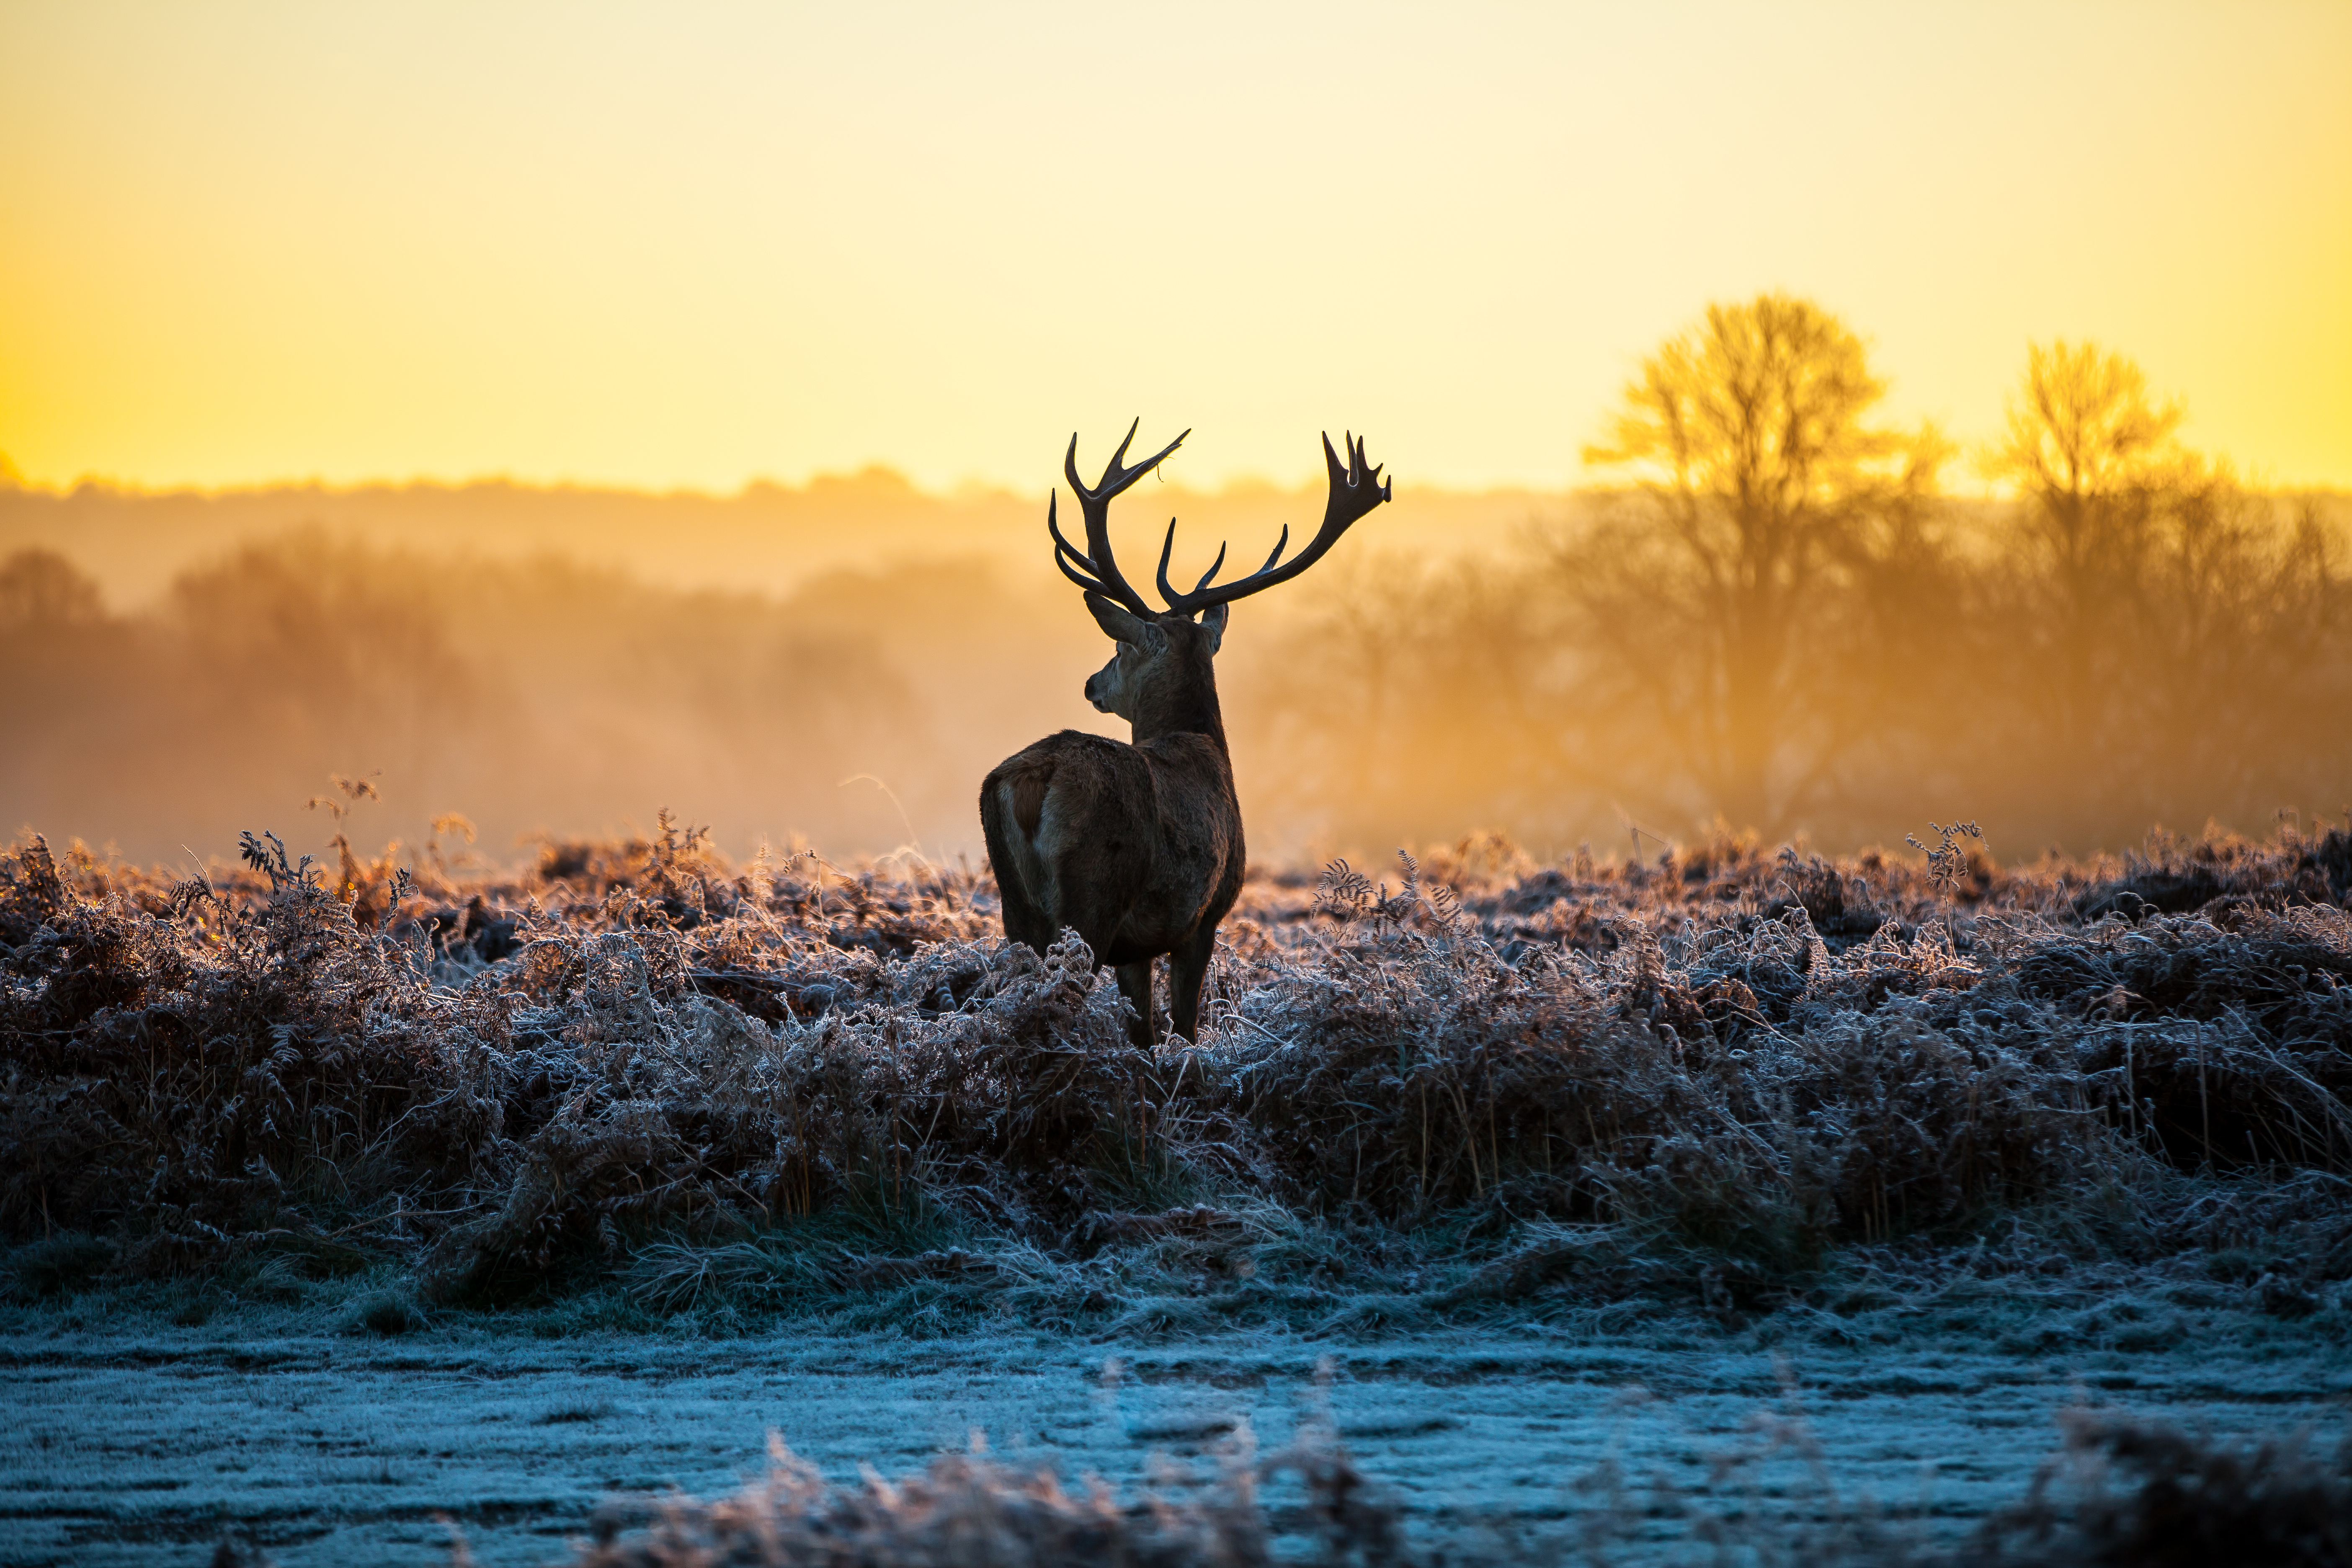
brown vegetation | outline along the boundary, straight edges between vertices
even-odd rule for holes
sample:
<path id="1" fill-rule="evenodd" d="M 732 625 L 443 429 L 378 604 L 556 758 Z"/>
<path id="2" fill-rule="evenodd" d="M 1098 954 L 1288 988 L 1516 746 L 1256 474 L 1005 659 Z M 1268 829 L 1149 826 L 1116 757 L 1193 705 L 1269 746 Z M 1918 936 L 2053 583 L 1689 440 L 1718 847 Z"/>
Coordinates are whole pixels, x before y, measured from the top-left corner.
<path id="1" fill-rule="evenodd" d="M 1027 1568 L 1114 1563 L 1146 1568 L 1257 1568 L 1277 1562 L 1377 1565 L 1567 1563 L 1736 1561 L 1847 1568 L 2181 1568 L 2226 1562 L 2284 1568 L 2340 1568 L 2352 1559 L 2352 1447 L 2315 1453 L 2306 1433 L 2241 1447 L 2077 1408 L 2061 1415 L 2064 1441 L 2023 1499 L 1984 1520 L 1958 1548 L 1926 1543 L 1908 1511 L 1847 1494 L 1826 1468 L 1802 1416 L 1771 1415 L 1751 1423 L 1748 1440 L 1713 1460 L 1725 1476 L 1753 1475 L 1776 1457 L 1801 1460 L 1808 1471 L 1796 1487 L 1799 1520 L 1766 1521 L 1738 1508 L 1719 1511 L 1680 1493 L 1662 1476 L 1640 1490 L 1610 1462 L 1569 1481 L 1585 1505 L 1564 1529 L 1494 1524 L 1435 1552 L 1415 1548 L 1400 1496 L 1361 1471 L 1327 1427 L 1310 1421 L 1292 1444 L 1260 1456 L 1244 1432 L 1222 1445 L 1209 1477 L 1170 1465 L 1140 1498 L 1125 1499 L 1097 1478 L 1073 1491 L 1049 1468 L 1029 1470 L 974 1453 L 940 1455 L 919 1473 L 835 1485 L 772 1437 L 767 1473 L 729 1498 L 622 1498 L 605 1505 L 570 1561 L 580 1568 L 928 1568 L 976 1563 Z M 215 1563 L 238 1568 L 252 1559 L 226 1541 Z"/>
<path id="2" fill-rule="evenodd" d="M 1001 940 L 991 885 L 956 871 L 840 872 L 809 858 L 730 868 L 696 836 L 669 829 L 644 843 L 550 845 L 535 868 L 476 880 L 357 860 L 328 876 L 256 839 L 235 877 L 180 881 L 26 842 L 2 861 L 0 1224 L 73 1254 L 25 1267 L 152 1274 L 271 1266 L 321 1273 L 404 1258 L 438 1300 L 510 1300 L 618 1274 L 657 1305 L 724 1299 L 778 1308 L 919 1284 L 931 1302 L 1066 1323 L 1121 1309 L 1138 1256 L 1191 1279 L 1217 1311 L 1317 1321 L 1348 1309 L 1349 1275 L 1393 1294 L 1412 1257 L 1443 1261 L 1381 1313 L 1538 1309 L 1665 1293 L 1735 1312 L 1769 1305 L 1856 1245 L 1995 1247 L 2198 1269 L 2219 1248 L 2263 1260 L 2241 1284 L 2316 1310 L 2352 1272 L 2342 1185 L 2352 1170 L 2352 838 L 2162 841 L 2126 861 L 1998 869 L 1953 841 L 1936 870 L 1874 858 L 1834 863 L 1724 838 L 1643 862 L 1532 867 L 1506 843 L 1468 843 L 1377 887 L 1353 872 L 1253 878 L 1216 955 L 1197 1048 L 1143 1051 L 1075 941 L 1043 956 Z"/>

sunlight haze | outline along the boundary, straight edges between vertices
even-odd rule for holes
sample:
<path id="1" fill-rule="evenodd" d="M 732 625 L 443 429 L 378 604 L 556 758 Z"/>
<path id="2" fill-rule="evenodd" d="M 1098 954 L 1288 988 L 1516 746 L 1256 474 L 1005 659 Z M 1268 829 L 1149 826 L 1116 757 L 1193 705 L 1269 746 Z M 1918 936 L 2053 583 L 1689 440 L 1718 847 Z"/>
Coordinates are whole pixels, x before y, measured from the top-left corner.
<path id="1" fill-rule="evenodd" d="M 717 490 L 885 463 L 937 489 L 975 479 L 1042 494 L 1074 427 L 1095 454 L 1137 413 L 1149 431 L 1198 430 L 1168 475 L 1191 486 L 1317 473 L 1316 431 L 1368 430 L 1406 484 L 1564 486 L 1637 359 L 1711 301 L 1781 287 L 1815 299 L 1868 336 L 1898 417 L 1934 419 L 1968 442 L 1994 435 L 2029 340 L 2088 336 L 2131 353 L 2191 411 L 2186 437 L 2277 484 L 2352 486 L 2352 6 L 1405 7 L 153 5 L 16 2 L 0 13 L 0 451 L 34 484 L 96 475 L 139 486 L 481 476 Z"/>

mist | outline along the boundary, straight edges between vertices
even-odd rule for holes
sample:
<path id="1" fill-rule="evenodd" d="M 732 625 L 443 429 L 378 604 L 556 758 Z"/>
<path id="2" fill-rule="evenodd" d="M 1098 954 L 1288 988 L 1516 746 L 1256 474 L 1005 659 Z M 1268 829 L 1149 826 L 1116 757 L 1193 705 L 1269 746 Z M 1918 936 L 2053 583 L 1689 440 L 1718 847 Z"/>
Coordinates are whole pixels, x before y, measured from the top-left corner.
<path id="1" fill-rule="evenodd" d="M 567 837 L 650 832 L 665 809 L 735 856 L 806 847 L 841 862 L 900 852 L 980 863 L 976 785 L 993 763 L 1057 728 L 1124 732 L 1080 695 L 1109 647 L 1048 559 L 1040 504 L 997 493 L 932 497 L 881 472 L 727 498 L 488 486 L 267 489 L 215 495 L 0 489 L 0 809 L 12 826 L 169 864 L 226 857 L 241 830 L 268 828 L 316 854 L 340 832 L 357 848 L 509 863 Z M 2153 824 L 2266 830 L 2277 811 L 2334 812 L 2352 773 L 2339 715 L 2352 681 L 2340 558 L 2342 497 L 2219 496 L 2236 553 L 2202 570 L 2203 598 L 2157 604 L 2091 637 L 2097 654 L 2053 709 L 2050 576 L 2018 542 L 2027 503 L 1940 499 L 1921 504 L 1899 561 L 1843 585 L 1815 584 L 1787 631 L 1803 650 L 1760 793 L 1738 798 L 1676 742 L 1672 639 L 1693 636 L 1672 581 L 1627 572 L 1654 521 L 1640 490 L 1463 495 L 1406 489 L 1298 583 L 1237 605 L 1219 678 L 1254 857 L 1286 863 L 1504 834 L 1537 856 L 1636 851 L 1726 826 L 1851 850 L 1965 816 L 2007 858 L 2136 845 Z M 1118 524 L 1139 561 L 1158 518 L 1180 514 L 1179 563 L 1312 525 L 1320 496 L 1257 486 L 1214 494 L 1139 491 Z M 2199 657 L 2158 657 L 2194 633 Z"/>

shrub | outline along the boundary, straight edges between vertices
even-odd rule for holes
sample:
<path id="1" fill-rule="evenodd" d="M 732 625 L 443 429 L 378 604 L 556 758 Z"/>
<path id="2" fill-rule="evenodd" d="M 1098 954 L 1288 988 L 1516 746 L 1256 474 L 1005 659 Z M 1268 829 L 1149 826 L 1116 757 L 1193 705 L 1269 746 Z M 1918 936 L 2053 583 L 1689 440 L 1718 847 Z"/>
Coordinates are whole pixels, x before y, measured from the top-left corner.
<path id="1" fill-rule="evenodd" d="M 1222 1269 L 1234 1254 L 1183 1215 L 1279 1212 L 1384 1257 L 1391 1237 L 1458 1233 L 1470 1267 L 1580 1226 L 1766 1287 L 1841 1246 L 1908 1237 L 1962 1240 L 2007 1211 L 2069 1212 L 2115 1247 L 2208 1246 L 2211 1175 L 2243 1182 L 2231 1247 L 2265 1225 L 2325 1226 L 2242 1197 L 2352 1173 L 2352 924 L 2305 843 L 2162 842 L 2135 864 L 1973 869 L 1965 910 L 1926 868 L 1767 855 L 1731 840 L 1652 864 L 1530 866 L 1489 846 L 1442 859 L 1460 885 L 1431 881 L 1409 857 L 1397 891 L 1336 866 L 1314 892 L 1288 875 L 1253 879 L 1213 966 L 1203 1039 L 1145 1052 L 1128 1043 L 1118 997 L 1073 937 L 1044 955 L 1000 940 L 986 879 L 928 869 L 840 874 L 805 859 L 736 871 L 667 822 L 657 838 L 552 856 L 599 868 L 584 892 L 542 867 L 463 882 L 353 861 L 337 889 L 265 836 L 232 876 L 182 884 L 30 839 L 0 858 L 0 1226 L 19 1238 L 68 1230 L 103 1237 L 115 1272 L 205 1273 L 241 1260 L 304 1278 L 385 1256 L 418 1264 L 436 1299 L 507 1300 L 618 1271 L 650 1246 L 820 1247 L 878 1258 L 1026 1247 L 1055 1259 L 1140 1247 Z M 2084 893 L 2210 862 L 2227 890 L 2189 912 Z M 2280 1288 L 2305 1292 L 2352 1271 L 2352 1241 L 2312 1231 L 2316 1248 Z M 1505 1297 L 1557 1283 L 1533 1262 Z M 1317 1248 L 1258 1238 L 1299 1267 Z"/>

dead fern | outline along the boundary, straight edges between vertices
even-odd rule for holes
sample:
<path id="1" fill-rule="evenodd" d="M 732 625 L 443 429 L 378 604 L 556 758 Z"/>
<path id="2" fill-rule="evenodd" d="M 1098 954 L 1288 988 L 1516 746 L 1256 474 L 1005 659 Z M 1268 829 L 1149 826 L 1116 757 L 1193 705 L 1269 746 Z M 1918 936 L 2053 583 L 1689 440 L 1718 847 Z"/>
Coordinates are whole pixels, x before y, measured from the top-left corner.
<path id="1" fill-rule="evenodd" d="M 648 1247 L 731 1247 L 802 1226 L 856 1222 L 867 1260 L 1017 1247 L 1073 1259 L 1115 1246 L 1231 1249 L 1180 1216 L 1265 1212 L 1403 1241 L 1433 1225 L 1605 1226 L 1651 1262 L 1507 1273 L 1512 1300 L 1677 1277 L 1735 1302 L 1842 1247 L 1906 1237 L 1961 1245 L 2005 1213 L 2073 1214 L 2121 1246 L 2205 1248 L 2293 1232 L 2296 1256 L 2265 1287 L 2281 1303 L 2321 1300 L 2352 1271 L 2352 1240 L 2309 1204 L 2193 1211 L 2200 1182 L 2285 1194 L 2352 1173 L 2352 926 L 2309 842 L 2165 841 L 2134 862 L 2004 872 L 1963 910 L 1950 891 L 1972 835 L 1954 824 L 1928 862 L 1830 861 L 1726 840 L 1657 867 L 1581 860 L 1457 887 L 1408 854 L 1395 891 L 1336 861 L 1307 899 L 1255 879 L 1224 932 L 1203 1039 L 1156 1056 L 1128 1043 L 1116 994 L 1075 942 L 1042 955 L 1002 941 L 987 880 L 925 867 L 836 868 L 805 858 L 738 872 L 666 815 L 654 840 L 556 847 L 512 873 L 367 864 L 354 890 L 268 833 L 245 836 L 239 863 L 203 878 L 145 872 L 32 837 L 0 855 L 0 1222 L 11 1237 L 100 1236 L 117 1272 L 209 1270 L 278 1250 L 318 1269 L 354 1249 L 417 1265 L 435 1295 L 506 1300 L 617 1272 Z M 2197 908 L 2164 909 L 2157 881 L 2206 866 L 2222 891 Z M 2109 890 L 2144 889 L 2128 919 Z"/>

